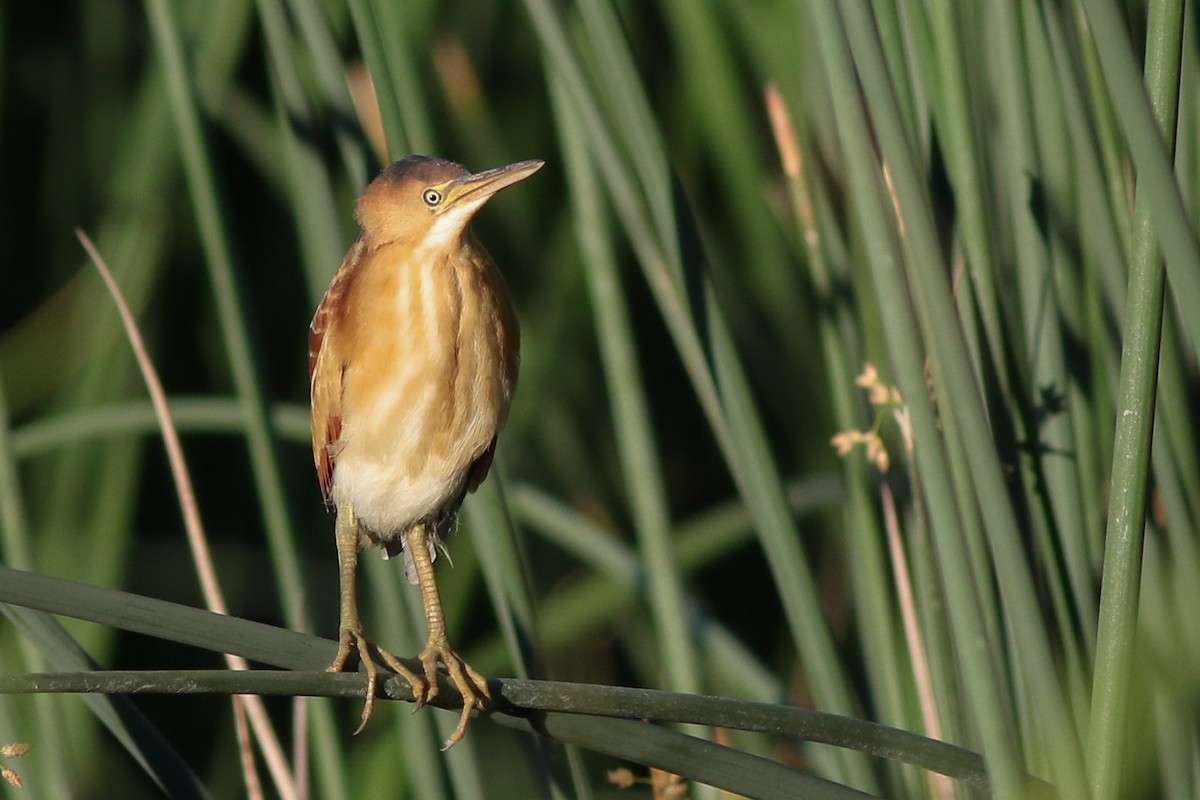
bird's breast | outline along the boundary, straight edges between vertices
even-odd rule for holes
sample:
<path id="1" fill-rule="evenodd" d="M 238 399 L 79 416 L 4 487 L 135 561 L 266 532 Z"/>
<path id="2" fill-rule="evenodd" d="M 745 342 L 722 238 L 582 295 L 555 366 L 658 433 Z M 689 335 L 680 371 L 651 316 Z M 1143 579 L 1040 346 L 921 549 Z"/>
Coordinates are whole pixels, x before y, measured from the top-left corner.
<path id="1" fill-rule="evenodd" d="M 437 260 L 406 258 L 402 247 L 382 248 L 371 258 L 371 272 L 356 282 L 352 310 L 352 350 L 343 379 L 342 432 L 334 475 L 334 495 L 350 501 L 367 527 L 382 535 L 399 531 L 460 497 L 469 466 L 486 450 L 506 420 L 515 383 L 519 351 L 519 334 L 507 287 L 495 265 L 483 250 L 464 246 Z"/>

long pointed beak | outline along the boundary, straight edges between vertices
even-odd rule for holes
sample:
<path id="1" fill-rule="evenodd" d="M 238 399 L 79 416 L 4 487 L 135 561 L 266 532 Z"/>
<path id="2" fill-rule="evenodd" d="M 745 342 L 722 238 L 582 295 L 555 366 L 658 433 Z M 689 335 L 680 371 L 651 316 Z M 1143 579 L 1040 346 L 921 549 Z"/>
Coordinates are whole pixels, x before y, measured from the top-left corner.
<path id="1" fill-rule="evenodd" d="M 452 183 L 446 188 L 447 200 L 443 207 L 449 209 L 467 203 L 482 203 L 501 190 L 529 177 L 543 166 L 544 160 L 528 160 L 465 176 Z"/>

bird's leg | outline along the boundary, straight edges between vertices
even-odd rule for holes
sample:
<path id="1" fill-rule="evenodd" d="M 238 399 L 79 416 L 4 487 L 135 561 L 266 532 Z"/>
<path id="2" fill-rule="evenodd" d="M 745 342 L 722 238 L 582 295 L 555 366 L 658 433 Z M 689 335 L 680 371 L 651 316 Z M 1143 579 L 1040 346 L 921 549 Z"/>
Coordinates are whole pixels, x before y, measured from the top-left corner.
<path id="1" fill-rule="evenodd" d="M 378 666 L 372 653 L 373 648 L 385 665 L 404 678 L 411 686 L 419 707 L 427 696 L 427 685 L 425 680 L 406 667 L 399 659 L 387 651 L 372 645 L 366 638 L 359 619 L 356 589 L 356 571 L 359 547 L 359 524 L 353 509 L 347 504 L 340 504 L 337 509 L 335 528 L 339 568 L 340 610 L 338 653 L 326 671 L 342 672 L 352 654 L 356 652 L 368 676 L 366 699 L 357 733 L 362 731 L 373 712 L 378 680 Z"/>
<path id="2" fill-rule="evenodd" d="M 444 615 L 434 574 L 429 531 L 424 523 L 417 523 L 407 533 L 407 541 L 417 574 L 428 628 L 428 642 L 418 657 L 429 682 L 428 699 L 432 699 L 437 693 L 437 665 L 440 660 L 446 667 L 450 678 L 462 696 L 463 706 L 458 726 L 441 748 L 445 750 L 457 743 L 465 733 L 473 709 L 483 709 L 490 695 L 486 679 L 451 649 L 447 636 Z"/>

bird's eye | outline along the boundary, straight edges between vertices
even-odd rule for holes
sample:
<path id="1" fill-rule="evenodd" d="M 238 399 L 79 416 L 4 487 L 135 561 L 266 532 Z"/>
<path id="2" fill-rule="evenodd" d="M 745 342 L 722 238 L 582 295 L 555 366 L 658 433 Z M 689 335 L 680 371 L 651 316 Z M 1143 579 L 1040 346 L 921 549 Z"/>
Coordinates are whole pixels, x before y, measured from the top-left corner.
<path id="1" fill-rule="evenodd" d="M 432 208 L 438 205 L 442 201 L 443 197 L 442 193 L 435 189 L 430 188 L 425 190 L 423 193 L 422 198 L 426 205 Z"/>

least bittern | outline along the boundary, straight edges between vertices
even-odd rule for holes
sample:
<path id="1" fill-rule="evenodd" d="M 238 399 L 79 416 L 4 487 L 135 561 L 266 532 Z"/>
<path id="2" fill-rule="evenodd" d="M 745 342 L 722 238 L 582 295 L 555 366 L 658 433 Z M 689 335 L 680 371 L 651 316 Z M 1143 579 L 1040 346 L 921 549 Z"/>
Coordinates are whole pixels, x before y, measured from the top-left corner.
<path id="1" fill-rule="evenodd" d="M 445 748 L 463 738 L 472 710 L 483 707 L 490 696 L 486 680 L 450 647 L 432 565 L 467 493 L 476 490 L 489 471 L 498 435 L 505 422 L 517 378 L 520 332 L 508 289 L 496 265 L 467 229 L 472 217 L 495 193 L 535 173 L 543 161 L 526 161 L 475 174 L 450 161 L 411 155 L 384 170 L 358 199 L 355 214 L 362 230 L 336 273 L 311 322 L 309 356 L 313 451 L 323 497 L 335 510 L 340 583 L 339 652 L 328 670 L 341 672 L 356 652 L 369 678 L 360 731 L 373 711 L 380 662 L 409 682 L 419 708 L 437 695 L 437 666 L 440 661 L 464 699 L 461 717 Z M 417 675 L 395 656 L 367 641 L 359 618 L 355 588 L 358 551 L 369 544 L 380 545 L 385 558 L 403 551 L 407 581 L 420 586 L 429 639 L 418 657 L 424 674 Z"/>

